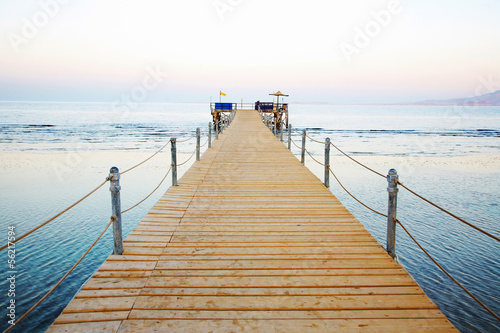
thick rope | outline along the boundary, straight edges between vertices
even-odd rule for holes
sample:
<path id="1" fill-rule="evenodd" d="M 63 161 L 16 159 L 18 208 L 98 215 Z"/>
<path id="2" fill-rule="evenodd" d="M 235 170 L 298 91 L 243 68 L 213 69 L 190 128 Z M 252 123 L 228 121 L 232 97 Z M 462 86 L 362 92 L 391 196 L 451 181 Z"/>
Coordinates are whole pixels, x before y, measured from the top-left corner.
<path id="1" fill-rule="evenodd" d="M 335 174 L 330 167 L 329 165 L 328 167 L 329 171 L 330 171 L 336 180 L 343 189 L 355 200 L 366 208 L 375 213 L 382 216 L 387 217 L 387 215 L 377 211 L 368 206 L 359 200 L 354 196 L 344 187 Z"/>
<path id="2" fill-rule="evenodd" d="M 297 145 L 293 139 L 291 139 L 291 142 L 299 149 L 303 149 Z"/>
<path id="3" fill-rule="evenodd" d="M 331 145 L 341 153 L 356 163 L 370 171 L 384 178 L 386 178 L 386 176 L 376 171 L 361 163 L 356 160 L 341 150 L 335 145 L 332 143 L 330 143 Z"/>
<path id="4" fill-rule="evenodd" d="M 1 251 L 9 246 L 9 244 L 13 244 L 26 237 L 41 228 L 57 218 L 71 209 L 80 203 L 99 189 L 108 182 L 108 179 L 107 179 L 90 192 L 74 203 L 62 211 L 51 218 L 47 220 L 31 230 L 22 235 L 23 236 L 18 237 L 13 241 L 1 247 L 0 250 Z"/>
<path id="5" fill-rule="evenodd" d="M 398 181 L 397 183 L 410 192 L 419 198 L 435 207 L 453 217 L 463 223 L 475 229 L 484 234 L 497 241 L 500 241 L 500 238 L 472 224 L 457 216 L 445 209 L 441 207 L 427 199 L 416 193 Z"/>
<path id="6" fill-rule="evenodd" d="M 195 135 L 191 136 L 190 138 L 183 140 L 176 140 L 177 143 L 182 143 L 187 142 L 191 140 L 197 136 Z"/>
<path id="7" fill-rule="evenodd" d="M 462 289 L 480 305 L 489 313 L 493 316 L 498 320 L 500 320 L 500 316 L 499 316 L 491 310 L 475 296 L 469 291 L 459 282 L 454 278 L 435 260 L 419 243 L 410 233 L 405 227 L 399 220 L 396 220 L 396 221 L 416 244 L 434 263 L 438 268 L 442 271 L 454 282 Z"/>
<path id="8" fill-rule="evenodd" d="M 341 153 L 356 163 L 370 171 L 384 178 L 386 178 L 386 176 L 372 169 L 358 161 L 353 158 L 344 152 L 331 142 L 330 143 L 331 145 Z M 324 142 L 319 141 L 312 138 L 306 133 L 306 137 L 315 142 L 322 144 L 324 144 Z M 300 133 L 304 133 L 295 129 L 294 130 Z"/>
<path id="9" fill-rule="evenodd" d="M 306 148 L 305 150 L 306 152 L 314 161 L 322 166 L 325 166 L 325 164 L 320 162 L 313 157 Z"/>
<path id="10" fill-rule="evenodd" d="M 46 294 L 16 321 L 16 325 L 12 325 L 5 330 L 4 333 L 9 332 L 13 328 L 26 317 L 52 293 L 69 275 L 78 265 L 86 256 L 107 230 L 113 221 L 114 221 L 113 216 L 110 221 L 102 232 L 99 236 L 82 256 L 70 269 Z"/>
<path id="11" fill-rule="evenodd" d="M 187 160 L 182 163 L 177 165 L 178 167 L 183 165 L 187 163 L 194 155 L 196 152 L 196 148 L 191 155 Z"/>
<path id="12" fill-rule="evenodd" d="M 121 171 L 121 176 L 122 175 L 134 169 L 143 164 L 155 156 L 159 153 L 169 144 L 170 144 L 170 141 L 169 141 L 162 147 L 152 155 L 146 159 L 132 167 L 122 172 Z"/>
<path id="13" fill-rule="evenodd" d="M 323 144 L 326 142 L 322 142 L 314 139 L 307 134 L 307 131 L 306 133 L 306 137 L 310 139 L 312 141 L 318 143 Z"/>
<path id="14" fill-rule="evenodd" d="M 170 167 L 165 175 L 156 188 L 148 195 L 143 199 L 131 207 L 121 212 L 123 214 L 131 210 L 139 205 L 149 198 L 162 184 L 172 169 L 172 167 Z"/>
<path id="15" fill-rule="evenodd" d="M 204 144 L 200 145 L 200 148 L 205 146 L 208 142 L 208 137 Z"/>

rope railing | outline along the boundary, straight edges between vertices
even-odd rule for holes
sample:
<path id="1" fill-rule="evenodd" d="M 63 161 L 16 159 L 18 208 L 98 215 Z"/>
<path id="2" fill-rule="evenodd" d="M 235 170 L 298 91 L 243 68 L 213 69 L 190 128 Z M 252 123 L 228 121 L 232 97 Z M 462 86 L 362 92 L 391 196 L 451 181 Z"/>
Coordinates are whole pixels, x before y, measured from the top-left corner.
<path id="1" fill-rule="evenodd" d="M 335 145 L 331 142 L 330 141 L 330 145 L 340 152 L 342 154 L 364 168 L 381 177 L 386 178 L 386 176 L 381 173 L 376 171 L 362 163 L 357 160 L 353 158 Z M 324 142 L 316 140 L 308 135 L 306 131 L 302 132 L 299 131 L 295 129 L 294 131 L 300 133 L 305 133 L 305 135 L 308 139 L 312 141 L 320 144 L 324 144 Z M 301 150 L 303 148 L 297 147 Z"/>
<path id="2" fill-rule="evenodd" d="M 500 316 L 498 315 L 490 309 L 464 286 L 457 280 L 441 265 L 431 256 L 429 252 L 425 250 L 425 249 L 413 236 L 401 222 L 400 220 L 396 220 L 396 221 L 406 233 L 415 243 L 431 260 L 440 270 L 444 273 L 456 284 L 472 298 L 482 307 L 489 313 L 493 316 L 498 320 L 500 320 Z"/>
<path id="3" fill-rule="evenodd" d="M 291 142 L 299 149 L 303 149 L 297 145 L 293 139 L 291 139 Z"/>
<path id="4" fill-rule="evenodd" d="M 200 148 L 203 147 L 208 144 L 208 137 L 206 141 L 205 139 L 205 141 L 201 146 L 200 144 Z"/>
<path id="5" fill-rule="evenodd" d="M 32 312 L 36 308 L 49 296 L 53 293 L 56 288 L 64 281 L 79 264 L 87 255 L 95 245 L 101 238 L 105 233 L 113 222 L 114 221 L 113 216 L 109 222 L 101 233 L 97 238 L 80 258 L 67 272 L 44 296 L 39 300 L 26 312 L 20 317 L 16 320 L 16 324 L 10 326 L 2 332 L 6 333 L 16 326 Z"/>
<path id="6" fill-rule="evenodd" d="M 335 145 L 332 143 L 330 143 L 333 147 L 345 156 L 364 168 L 384 178 L 386 178 L 386 176 L 381 173 L 374 170 L 360 162 L 350 156 L 344 152 Z"/>
<path id="7" fill-rule="evenodd" d="M 451 216 L 461 222 L 476 230 L 493 239 L 500 242 L 500 238 L 484 230 L 461 218 L 447 210 L 443 208 L 429 200 L 425 198 L 413 191 L 409 188 L 398 181 L 397 183 L 412 194 L 440 210 Z"/>
<path id="8" fill-rule="evenodd" d="M 178 140 L 177 143 L 182 143 L 187 142 L 195 138 L 197 136 L 195 135 L 192 136 L 186 139 L 182 140 Z"/>
<path id="9" fill-rule="evenodd" d="M 307 131 L 306 133 L 306 137 L 310 139 L 312 141 L 318 143 L 323 144 L 325 143 L 314 139 L 307 134 Z"/>
<path id="10" fill-rule="evenodd" d="M 196 151 L 197 150 L 194 150 L 190 157 L 186 160 L 183 162 L 179 164 L 177 164 L 177 166 L 181 166 L 185 164 L 190 160 L 191 160 L 191 158 L 195 155 Z"/>
<path id="11" fill-rule="evenodd" d="M 67 212 L 77 205 L 83 201 L 98 190 L 103 186 L 110 180 L 108 178 L 104 181 L 94 189 L 88 193 L 71 205 L 69 206 L 65 209 L 34 228 L 12 241 L 6 244 L 0 248 L 0 252 L 1 251 L 6 248 L 10 245 L 15 243 L 24 238 L 28 236 L 54 220 L 60 216 Z"/>
<path id="12" fill-rule="evenodd" d="M 122 175 L 138 167 L 151 159 L 159 153 L 166 147 L 171 143 L 169 142 L 168 142 L 157 151 L 149 157 L 144 160 L 141 162 L 126 170 L 121 173 Z"/>
<path id="13" fill-rule="evenodd" d="M 362 202 L 358 199 L 345 188 L 331 168 L 329 165 L 328 168 L 331 173 L 342 188 L 348 194 L 355 200 L 363 206 L 373 212 L 384 217 L 387 217 L 387 215 L 380 212 L 370 207 Z"/>
<path id="14" fill-rule="evenodd" d="M 412 194 L 431 205 L 452 217 L 461 222 L 476 230 L 489 237 L 497 241 L 500 241 L 500 237 L 498 237 L 467 221 L 463 219 L 444 208 L 425 198 L 398 181 L 398 185 L 400 185 Z M 386 176 L 374 170 L 362 163 L 353 158 L 347 154 L 335 145 L 330 142 L 331 147 L 332 146 L 341 153 L 356 163 L 370 171 L 386 179 Z M 322 165 L 325 165 L 318 162 L 304 147 L 304 149 L 313 160 Z M 324 143 L 314 139 L 308 136 L 306 132 L 306 137 L 315 142 L 320 143 Z M 292 139 L 292 143 L 298 148 L 301 149 Z"/>
<path id="15" fill-rule="evenodd" d="M 127 209 L 121 212 L 123 214 L 133 209 L 138 206 L 149 198 L 162 184 L 172 169 L 172 166 L 171 166 L 160 182 L 156 188 L 143 199 L 139 201 L 139 202 Z"/>
<path id="16" fill-rule="evenodd" d="M 320 162 L 312 155 L 310 153 L 307 149 L 304 149 L 307 154 L 311 157 L 311 159 L 322 166 L 325 166 L 325 164 Z"/>

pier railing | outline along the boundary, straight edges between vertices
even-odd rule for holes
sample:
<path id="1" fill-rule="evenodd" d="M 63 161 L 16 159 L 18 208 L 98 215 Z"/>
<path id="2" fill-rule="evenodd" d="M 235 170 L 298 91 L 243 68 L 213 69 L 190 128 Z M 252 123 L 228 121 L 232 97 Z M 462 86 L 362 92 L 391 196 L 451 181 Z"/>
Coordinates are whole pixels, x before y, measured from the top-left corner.
<path id="1" fill-rule="evenodd" d="M 4 332 L 8 332 L 20 323 L 48 297 L 52 294 L 55 290 L 73 271 L 88 254 L 113 224 L 113 254 L 120 256 L 123 252 L 122 215 L 132 210 L 140 205 L 144 202 L 159 189 L 171 172 L 172 179 L 172 186 L 177 186 L 177 168 L 187 163 L 195 156 L 197 161 L 200 161 L 201 148 L 207 145 L 210 149 L 212 142 L 212 131 L 215 135 L 215 139 L 218 139 L 218 135 L 224 131 L 234 119 L 236 110 L 234 110 L 228 114 L 225 114 L 214 126 L 212 122 L 208 123 L 207 139 L 201 145 L 201 131 L 199 127 L 194 134 L 187 138 L 179 140 L 172 138 L 159 149 L 147 158 L 122 172 L 116 167 L 112 167 L 109 172 L 109 176 L 105 180 L 92 190 L 83 196 L 78 200 L 61 211 L 15 239 L 9 239 L 8 243 L 0 247 L 0 251 L 6 249 L 10 250 L 15 248 L 17 242 L 28 237 L 60 217 L 78 205 L 91 196 L 109 182 L 111 195 L 111 216 L 109 221 L 100 234 L 95 240 L 75 263 L 46 294 L 37 301 L 32 307 L 16 320 L 16 324 L 8 327 Z M 122 176 L 139 167 L 149 161 L 167 148 L 169 144 L 171 147 L 171 162 L 170 166 L 157 186 L 145 197 L 127 209 L 122 210 L 120 195 L 121 189 L 120 180 Z M 186 142 L 196 139 L 195 149 L 187 159 L 180 163 L 177 162 L 177 144 Z"/>
<path id="2" fill-rule="evenodd" d="M 398 224 L 401 228 L 428 258 L 448 277 L 493 317 L 500 321 L 500 316 L 483 303 L 480 299 L 471 292 L 440 264 L 420 243 L 397 217 L 397 196 L 400 186 L 413 195 L 443 212 L 452 217 L 456 220 L 470 227 L 496 241 L 500 241 L 500 238 L 485 230 L 459 217 L 448 210 L 436 204 L 431 200 L 424 197 L 403 184 L 399 180 L 399 175 L 395 169 L 390 169 L 387 175 L 378 172 L 355 159 L 336 146 L 328 137 L 323 141 L 316 140 L 308 135 L 306 130 L 298 131 L 293 131 L 290 123 L 287 132 L 287 138 L 286 143 L 289 150 L 292 151 L 292 143 L 300 152 L 300 162 L 305 165 L 305 153 L 316 163 L 324 167 L 324 186 L 330 187 L 330 173 L 344 191 L 357 202 L 370 211 L 385 218 L 387 222 L 386 243 L 386 252 L 398 262 L 396 251 L 396 228 Z M 332 169 L 330 163 L 330 147 L 332 147 L 340 153 L 362 167 L 368 170 L 374 174 L 387 180 L 388 203 L 387 214 L 383 213 L 372 208 L 360 200 L 349 191 L 342 183 Z M 284 143 L 283 136 L 284 131 L 283 126 L 277 126 L 276 121 L 270 115 L 260 112 L 261 120 L 269 129 L 277 137 Z M 306 147 L 307 138 L 314 143 L 324 145 L 324 161 L 323 163 L 316 157 L 312 155 Z M 301 139 L 301 145 L 297 144 L 293 139 L 292 132 L 300 135 Z"/>

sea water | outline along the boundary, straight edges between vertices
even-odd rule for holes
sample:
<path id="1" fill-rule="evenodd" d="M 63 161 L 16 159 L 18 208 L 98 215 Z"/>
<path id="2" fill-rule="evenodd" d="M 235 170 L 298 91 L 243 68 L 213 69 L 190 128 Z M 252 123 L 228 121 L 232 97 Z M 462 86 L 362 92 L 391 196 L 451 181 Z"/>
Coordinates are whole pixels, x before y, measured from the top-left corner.
<path id="1" fill-rule="evenodd" d="M 184 161 L 194 149 L 194 140 L 188 140 L 199 126 L 205 138 L 211 118 L 208 104 L 141 104 L 125 109 L 109 103 L 0 102 L 0 144 L 3 159 L 0 180 L 0 229 L 5 244 L 9 227 L 15 226 L 15 235 L 19 236 L 76 201 L 102 181 L 114 163 L 129 167 L 159 149 L 172 137 L 187 141 L 178 146 Z M 500 107 L 366 105 L 323 105 L 290 103 L 290 119 L 293 141 L 300 146 L 302 130 L 316 141 L 307 140 L 307 150 L 321 162 L 324 152 L 323 140 L 328 136 L 335 145 L 354 158 L 383 174 L 391 168 L 397 168 L 402 183 L 468 221 L 496 235 L 500 236 Z M 17 318 L 43 296 L 78 259 L 104 228 L 110 217 L 109 191 L 106 185 L 85 201 L 34 234 L 16 244 L 15 297 L 9 297 L 8 251 L 1 251 L 0 304 L 3 312 L 0 329 L 8 327 L 7 307 L 11 299 L 15 300 Z M 494 311 L 500 313 L 500 244 L 441 212 L 400 188 L 398 196 L 398 217 L 439 263 Z M 499 331 L 500 325 L 435 266 L 399 227 L 396 250 L 401 263 L 457 328 L 465 332 Z M 112 251 L 112 236 L 109 230 L 76 269 L 14 332 L 41 332 L 49 326 L 75 294 Z M 332 147 L 331 167 L 346 188 L 366 204 L 382 212 L 387 210 L 387 180 L 350 161 Z M 169 152 L 165 151 L 132 172 L 122 177 L 122 208 L 126 208 L 142 199 L 158 184 L 170 164 Z M 332 178 L 330 182 L 332 191 L 381 244 L 385 245 L 386 220 L 356 203 Z M 128 234 L 168 188 L 168 180 L 147 200 L 124 217 L 124 234 Z M 323 179 L 323 168 L 307 157 L 306 164 L 319 178 Z M 296 156 L 301 152 L 292 145 Z M 188 161 L 181 173 L 190 166 Z"/>

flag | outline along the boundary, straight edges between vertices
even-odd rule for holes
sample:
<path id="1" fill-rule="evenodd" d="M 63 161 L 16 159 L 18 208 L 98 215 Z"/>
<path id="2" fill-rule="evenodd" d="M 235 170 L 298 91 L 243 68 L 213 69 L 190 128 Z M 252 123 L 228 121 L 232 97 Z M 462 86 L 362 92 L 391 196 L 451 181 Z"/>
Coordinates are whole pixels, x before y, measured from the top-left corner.
<path id="1" fill-rule="evenodd" d="M 226 96 L 226 94 L 220 91 L 220 96 Z"/>

